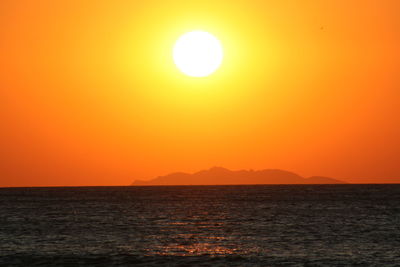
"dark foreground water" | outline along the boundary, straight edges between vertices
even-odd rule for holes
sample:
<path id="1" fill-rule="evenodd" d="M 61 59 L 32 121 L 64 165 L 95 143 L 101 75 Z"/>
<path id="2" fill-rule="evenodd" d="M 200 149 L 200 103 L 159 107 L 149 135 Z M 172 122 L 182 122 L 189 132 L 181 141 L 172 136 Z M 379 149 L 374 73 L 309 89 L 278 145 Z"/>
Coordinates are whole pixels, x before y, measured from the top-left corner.
<path id="1" fill-rule="evenodd" d="M 353 185 L 301 186 L 200 186 L 166 187 L 97 187 L 75 188 L 26 188 L 0 189 L 0 266 L 127 266 L 131 265 L 154 266 L 319 266 L 400 266 L 400 185 Z"/>

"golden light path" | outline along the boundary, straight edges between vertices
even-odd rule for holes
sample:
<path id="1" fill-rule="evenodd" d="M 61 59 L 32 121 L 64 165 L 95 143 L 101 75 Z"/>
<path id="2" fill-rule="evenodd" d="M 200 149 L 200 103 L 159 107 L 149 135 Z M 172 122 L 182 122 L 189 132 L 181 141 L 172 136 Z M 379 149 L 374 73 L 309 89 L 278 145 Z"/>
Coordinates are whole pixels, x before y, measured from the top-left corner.
<path id="1" fill-rule="evenodd" d="M 176 65 L 184 74 L 194 77 L 203 77 L 208 76 L 215 72 L 221 65 L 223 58 L 223 49 L 219 40 L 210 33 L 203 31 L 192 31 L 181 36 L 177 41 L 173 49 L 173 58 Z"/>

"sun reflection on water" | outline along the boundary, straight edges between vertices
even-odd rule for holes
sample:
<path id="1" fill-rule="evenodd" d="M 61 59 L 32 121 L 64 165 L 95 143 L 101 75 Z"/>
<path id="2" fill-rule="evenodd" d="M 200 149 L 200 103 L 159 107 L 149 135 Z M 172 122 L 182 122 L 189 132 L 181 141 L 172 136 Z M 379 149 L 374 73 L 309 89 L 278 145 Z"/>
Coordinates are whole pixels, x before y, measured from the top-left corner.
<path id="1" fill-rule="evenodd" d="M 251 247 L 251 248 L 239 245 L 242 242 L 232 242 L 233 239 L 236 239 L 235 234 L 232 235 L 232 231 L 225 223 L 213 221 L 203 220 L 199 217 L 194 216 L 186 220 L 178 220 L 164 221 L 160 227 L 169 235 L 167 239 L 154 237 L 158 239 L 158 245 L 146 250 L 146 256 L 198 256 L 202 255 L 215 256 L 234 255 L 245 251 L 252 254 L 260 252 L 259 248 Z M 243 238 L 241 241 L 245 241 Z"/>

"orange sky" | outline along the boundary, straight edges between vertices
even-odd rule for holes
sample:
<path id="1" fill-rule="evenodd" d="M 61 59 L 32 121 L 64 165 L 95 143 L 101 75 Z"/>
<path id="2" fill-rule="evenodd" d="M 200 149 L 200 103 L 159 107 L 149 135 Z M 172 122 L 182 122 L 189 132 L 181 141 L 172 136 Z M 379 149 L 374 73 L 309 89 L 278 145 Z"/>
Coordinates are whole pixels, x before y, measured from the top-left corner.
<path id="1" fill-rule="evenodd" d="M 0 186 L 121 185 L 129 184 L 136 178 L 149 178 L 175 171 L 191 172 L 217 165 L 232 169 L 253 169 L 276 168 L 292 171 L 304 176 L 323 175 L 354 182 L 400 182 L 400 18 L 400 0 L 328 1 L 160 1 L 2 0 L 0 8 Z M 174 42 L 185 32 L 200 29 L 214 34 L 223 44 L 225 56 L 222 66 L 215 74 L 205 78 L 193 78 L 183 75 L 174 65 L 171 52 Z"/>

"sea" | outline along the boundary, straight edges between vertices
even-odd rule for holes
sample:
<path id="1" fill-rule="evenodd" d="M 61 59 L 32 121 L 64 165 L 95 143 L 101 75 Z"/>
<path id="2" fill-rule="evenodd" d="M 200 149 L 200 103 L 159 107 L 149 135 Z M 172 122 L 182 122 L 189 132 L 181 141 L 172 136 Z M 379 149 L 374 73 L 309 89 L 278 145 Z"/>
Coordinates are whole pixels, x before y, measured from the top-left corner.
<path id="1" fill-rule="evenodd" d="M 0 188 L 0 266 L 400 266 L 400 185 L 259 185 L 255 186 L 233 186 L 93 187 L 17 188 Z"/>

